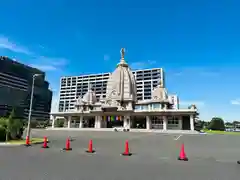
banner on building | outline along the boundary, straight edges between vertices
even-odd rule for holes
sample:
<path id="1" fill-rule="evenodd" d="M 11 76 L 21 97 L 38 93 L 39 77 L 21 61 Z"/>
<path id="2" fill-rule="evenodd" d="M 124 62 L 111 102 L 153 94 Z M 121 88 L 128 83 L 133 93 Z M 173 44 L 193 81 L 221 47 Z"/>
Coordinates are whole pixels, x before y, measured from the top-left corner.
<path id="1" fill-rule="evenodd" d="M 121 116 L 103 116 L 103 120 L 108 121 L 121 121 Z"/>

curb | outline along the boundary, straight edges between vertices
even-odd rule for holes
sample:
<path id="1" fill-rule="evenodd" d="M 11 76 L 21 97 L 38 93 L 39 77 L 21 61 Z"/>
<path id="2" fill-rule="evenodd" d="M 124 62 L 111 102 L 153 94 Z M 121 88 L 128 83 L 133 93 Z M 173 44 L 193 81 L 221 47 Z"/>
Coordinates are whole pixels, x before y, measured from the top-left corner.
<path id="1" fill-rule="evenodd" d="M 6 147 L 17 146 L 21 146 L 23 144 L 18 144 L 4 143 L 0 143 L 0 147 Z"/>
<path id="2" fill-rule="evenodd" d="M 26 144 L 18 144 L 4 143 L 0 143 L 0 147 L 5 147 L 18 146 L 23 146 Z M 39 142 L 31 143 L 31 145 L 36 145 L 41 144 L 45 141 L 43 141 Z M 50 141 L 47 141 L 47 143 L 50 143 Z"/>
<path id="3" fill-rule="evenodd" d="M 30 143 L 30 145 L 36 145 L 43 144 L 45 142 L 43 141 L 40 142 Z M 20 146 L 23 145 L 24 146 L 26 144 L 20 144 Z M 47 141 L 47 143 L 50 143 L 50 141 Z"/>

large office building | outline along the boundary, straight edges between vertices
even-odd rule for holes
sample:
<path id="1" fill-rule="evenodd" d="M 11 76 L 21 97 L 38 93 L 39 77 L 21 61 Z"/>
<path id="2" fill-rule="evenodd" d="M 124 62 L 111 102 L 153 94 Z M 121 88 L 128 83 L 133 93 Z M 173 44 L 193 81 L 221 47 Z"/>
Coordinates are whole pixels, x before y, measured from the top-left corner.
<path id="1" fill-rule="evenodd" d="M 88 89 L 88 85 L 91 84 L 92 88 L 93 88 L 98 100 L 102 95 L 105 99 L 106 95 L 107 82 L 111 74 L 110 72 L 108 73 L 92 74 L 77 76 L 66 77 L 62 77 L 60 81 L 60 92 L 59 107 L 59 111 L 62 112 L 70 110 L 75 108 L 75 103 L 77 98 L 82 96 L 87 93 Z M 136 81 L 137 95 L 137 100 L 144 100 L 151 99 L 152 95 L 152 89 L 158 85 L 160 81 L 164 83 L 164 72 L 162 68 L 155 68 L 151 69 L 144 69 L 140 70 L 132 71 Z M 169 98 L 173 103 L 173 108 L 178 108 L 178 97 L 175 95 L 170 95 Z"/>
<path id="2" fill-rule="evenodd" d="M 34 78 L 34 82 L 35 86 L 34 87 L 33 99 L 32 110 L 32 119 L 39 120 L 39 121 L 44 120 L 48 120 L 50 116 L 49 113 L 50 113 L 52 97 L 52 92 L 49 88 L 49 83 L 45 79 L 45 73 L 35 68 L 33 68 L 13 60 L 7 57 L 0 56 L 0 116 L 8 116 L 14 107 L 16 117 L 17 116 L 23 119 L 27 119 L 29 112 L 30 103 L 32 88 L 32 83 Z M 35 76 L 35 78 L 32 77 Z"/>
<path id="3" fill-rule="evenodd" d="M 162 69 L 157 69 L 141 70 L 133 72 L 125 60 L 125 52 L 123 48 L 121 50 L 121 59 L 113 73 L 109 74 L 109 73 L 94 75 L 90 75 L 75 77 L 65 77 L 61 79 L 61 92 L 60 111 L 50 113 L 53 117 L 52 128 L 55 128 L 55 122 L 60 118 L 65 119 L 65 126 L 68 128 L 76 128 L 80 130 L 84 128 L 109 129 L 117 126 L 122 127 L 126 130 L 142 129 L 151 130 L 151 129 L 164 131 L 169 130 L 181 130 L 193 132 L 195 121 L 198 115 L 198 111 L 195 105 L 192 105 L 184 109 L 178 108 L 178 96 L 169 96 L 169 95 L 165 86 L 163 71 Z M 174 102 L 176 106 L 174 108 Z"/>

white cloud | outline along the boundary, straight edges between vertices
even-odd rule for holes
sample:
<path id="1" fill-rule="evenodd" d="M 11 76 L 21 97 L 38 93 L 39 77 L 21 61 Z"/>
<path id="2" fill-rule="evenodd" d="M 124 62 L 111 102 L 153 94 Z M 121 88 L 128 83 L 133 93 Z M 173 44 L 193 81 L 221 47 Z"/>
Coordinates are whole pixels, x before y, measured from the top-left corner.
<path id="1" fill-rule="evenodd" d="M 217 77 L 221 74 L 218 71 L 214 70 L 212 70 L 204 68 L 199 68 L 194 67 L 190 68 L 184 68 L 180 70 L 177 72 L 173 73 L 173 75 L 178 76 L 189 76 L 190 73 L 192 75 L 190 76 L 194 76 L 198 75 L 196 76 L 212 77 Z"/>
<path id="2" fill-rule="evenodd" d="M 59 66 L 63 66 L 67 64 L 68 60 L 64 58 L 52 57 L 38 56 L 40 57 L 35 58 L 34 62 L 35 61 L 37 61 L 44 64 L 49 64 L 49 63 L 53 65 Z"/>
<path id="3" fill-rule="evenodd" d="M 27 48 L 20 45 L 18 45 L 15 43 L 11 41 L 6 37 L 0 35 L 0 49 L 6 49 L 16 53 L 20 53 L 30 55 L 32 54 Z"/>
<path id="4" fill-rule="evenodd" d="M 14 42 L 9 40 L 9 38 L 0 35 L 0 50 L 3 49 L 3 50 L 6 49 L 16 53 L 21 53 L 29 56 L 32 60 L 30 66 L 40 69 L 44 71 L 54 71 L 59 70 L 64 66 L 67 64 L 68 60 L 64 58 L 54 57 L 39 56 L 32 52 L 27 48 L 23 46 L 17 45 L 18 44 Z"/>
<path id="5" fill-rule="evenodd" d="M 39 69 L 43 71 L 54 71 L 58 69 L 54 66 L 50 65 L 43 65 L 37 64 L 33 64 L 29 66 Z"/>
<path id="6" fill-rule="evenodd" d="M 110 58 L 110 56 L 106 54 L 104 56 L 104 61 L 108 61 Z"/>
<path id="7" fill-rule="evenodd" d="M 141 69 L 148 68 L 152 65 L 156 64 L 156 61 L 148 60 L 147 61 L 143 61 L 135 62 L 131 63 L 130 66 L 132 69 Z"/>
<path id="8" fill-rule="evenodd" d="M 234 99 L 236 100 L 232 100 L 229 102 L 233 105 L 240 105 L 240 99 Z"/>
<path id="9" fill-rule="evenodd" d="M 32 60 L 36 62 L 36 64 L 31 64 L 31 66 L 42 70 L 45 71 L 54 71 L 59 70 L 64 66 L 66 65 L 68 61 L 66 61 L 68 60 L 64 58 L 48 57 L 41 56 L 39 57 L 34 60 Z"/>
<path id="10" fill-rule="evenodd" d="M 184 106 L 188 105 L 186 106 L 189 106 L 193 104 L 197 106 L 198 107 L 203 107 L 205 104 L 205 102 L 201 101 L 180 101 L 179 104 Z"/>

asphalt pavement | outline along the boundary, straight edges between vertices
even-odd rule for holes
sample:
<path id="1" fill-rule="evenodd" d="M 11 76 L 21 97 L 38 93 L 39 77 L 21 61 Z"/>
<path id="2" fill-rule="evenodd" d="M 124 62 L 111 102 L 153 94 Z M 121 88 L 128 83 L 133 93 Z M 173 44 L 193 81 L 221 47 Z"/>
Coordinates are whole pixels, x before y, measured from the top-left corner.
<path id="1" fill-rule="evenodd" d="M 47 136 L 50 141 L 49 145 L 50 149 L 42 149 L 40 145 L 34 145 L 28 148 L 22 146 L 16 147 L 0 147 L 0 156 L 1 160 L 0 175 L 0 179 L 30 180 L 40 180 L 44 179 L 49 180 L 81 180 L 109 180 L 130 180 L 140 179 L 177 180 L 198 180 L 202 179 L 233 180 L 239 179 L 240 175 L 240 166 L 236 162 L 240 156 L 240 145 L 238 136 L 194 135 L 170 135 L 150 133 L 112 132 L 85 132 L 77 131 L 73 132 L 67 131 L 54 131 L 38 130 L 33 132 L 33 136 L 40 137 Z M 177 161 L 181 143 L 184 143 L 187 156 L 190 160 L 187 162 Z M 129 157 L 124 157 L 120 155 L 124 150 L 125 139 L 129 141 L 130 151 L 134 154 Z M 72 137 L 71 146 L 73 150 L 69 152 L 64 152 L 61 150 L 65 145 L 66 137 Z M 88 148 L 88 143 L 91 138 L 93 142 L 93 147 L 97 152 L 93 154 L 88 154 L 84 151 Z"/>

